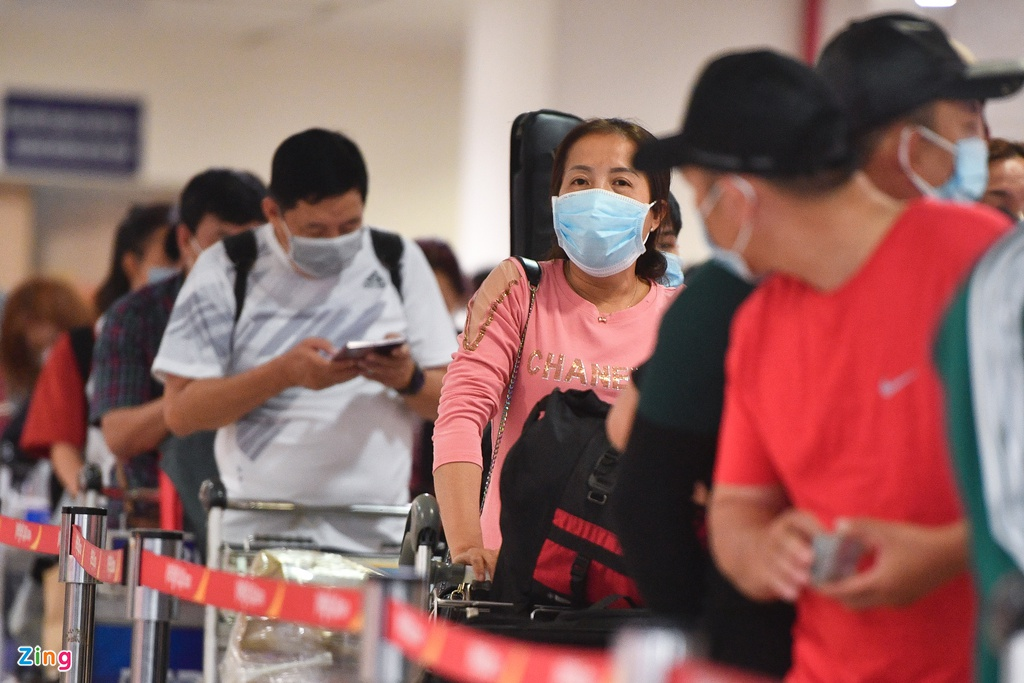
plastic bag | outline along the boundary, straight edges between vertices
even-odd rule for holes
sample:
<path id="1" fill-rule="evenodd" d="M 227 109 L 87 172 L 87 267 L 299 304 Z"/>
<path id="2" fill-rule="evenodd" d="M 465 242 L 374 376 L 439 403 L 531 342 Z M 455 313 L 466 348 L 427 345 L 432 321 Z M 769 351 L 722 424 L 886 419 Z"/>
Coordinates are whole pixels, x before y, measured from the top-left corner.
<path id="1" fill-rule="evenodd" d="M 233 625 L 226 653 L 221 664 L 222 683 L 331 683 L 356 680 L 358 672 L 359 636 L 342 631 L 334 631 L 261 617 L 239 616 Z M 340 555 L 316 551 L 283 549 L 261 551 L 252 564 L 251 573 L 259 577 L 341 587 L 359 587 L 367 577 L 378 572 Z"/>

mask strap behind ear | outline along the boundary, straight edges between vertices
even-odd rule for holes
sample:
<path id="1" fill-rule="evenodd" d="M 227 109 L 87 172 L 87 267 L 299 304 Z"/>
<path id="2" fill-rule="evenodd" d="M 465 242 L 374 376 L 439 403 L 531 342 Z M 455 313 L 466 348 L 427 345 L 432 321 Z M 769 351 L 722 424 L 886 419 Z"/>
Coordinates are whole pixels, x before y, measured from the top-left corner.
<path id="1" fill-rule="evenodd" d="M 709 214 L 713 211 L 722 195 L 720 180 L 714 183 L 704 199 L 697 208 L 699 213 L 703 219 L 707 218 Z"/>
<path id="2" fill-rule="evenodd" d="M 749 218 L 744 220 L 731 251 L 741 254 L 744 252 L 750 241 L 753 231 L 753 223 Z M 733 174 L 729 178 L 735 188 L 743 194 L 746 200 L 752 205 L 756 205 L 757 201 L 757 192 L 749 181 L 741 176 Z"/>
<path id="3" fill-rule="evenodd" d="M 917 129 L 924 138 L 923 130 L 930 130 L 919 126 L 915 127 L 906 126 L 901 130 L 897 153 L 897 158 L 903 171 L 914 186 L 923 196 L 928 197 L 935 196 L 937 190 L 918 174 L 914 170 L 911 165 L 909 155 L 909 148 L 910 138 Z"/>

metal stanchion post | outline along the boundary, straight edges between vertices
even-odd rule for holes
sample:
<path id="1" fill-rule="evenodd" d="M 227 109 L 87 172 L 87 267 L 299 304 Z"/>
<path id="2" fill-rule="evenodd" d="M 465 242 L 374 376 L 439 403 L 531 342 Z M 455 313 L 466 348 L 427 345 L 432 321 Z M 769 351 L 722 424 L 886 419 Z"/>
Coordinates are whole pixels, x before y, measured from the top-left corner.
<path id="1" fill-rule="evenodd" d="M 619 683 L 668 683 L 671 673 L 675 666 L 685 659 L 688 651 L 686 639 L 682 632 L 674 628 L 658 626 L 628 627 L 617 633 L 613 646 L 614 675 L 613 680 Z"/>
<path id="2" fill-rule="evenodd" d="M 130 683 L 165 683 L 168 674 L 170 639 L 170 623 L 177 613 L 177 600 L 172 596 L 162 594 L 156 590 L 142 586 L 140 574 L 143 550 L 177 559 L 181 556 L 183 534 L 178 531 L 150 530 L 134 530 L 131 535 L 129 548 L 127 616 L 133 620 Z"/>
<path id="3" fill-rule="evenodd" d="M 227 506 L 227 494 L 223 483 L 219 481 L 205 480 L 200 487 L 199 498 L 207 513 L 207 539 L 206 566 L 212 569 L 219 569 L 219 559 L 223 537 L 222 532 L 224 511 Z M 206 606 L 205 611 L 203 646 L 203 667 L 204 683 L 217 683 L 217 609 L 212 606 Z"/>
<path id="4" fill-rule="evenodd" d="M 406 660 L 400 650 L 386 639 L 389 603 L 393 599 L 415 605 L 421 604 L 422 579 L 412 567 L 401 567 L 385 576 L 368 578 L 363 593 L 363 629 L 361 638 L 360 667 L 359 679 L 361 683 L 404 683 L 416 679 L 418 669 Z"/>
<path id="5" fill-rule="evenodd" d="M 59 562 L 59 579 L 65 586 L 64 619 L 62 649 L 71 652 L 71 667 L 60 675 L 60 681 L 70 683 L 90 683 L 92 679 L 93 659 L 93 635 L 95 619 L 95 592 L 98 581 L 87 574 L 82 566 L 71 556 L 72 542 L 72 527 L 78 526 L 87 541 L 99 547 L 104 546 L 106 527 L 106 509 L 91 507 L 67 506 L 62 508 Z"/>

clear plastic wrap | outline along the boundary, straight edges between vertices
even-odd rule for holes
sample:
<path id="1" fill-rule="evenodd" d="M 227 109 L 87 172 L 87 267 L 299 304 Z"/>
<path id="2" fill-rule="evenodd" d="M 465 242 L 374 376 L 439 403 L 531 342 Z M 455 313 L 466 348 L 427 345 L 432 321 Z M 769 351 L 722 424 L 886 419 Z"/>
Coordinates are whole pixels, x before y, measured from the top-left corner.
<path id="1" fill-rule="evenodd" d="M 345 683 L 357 680 L 359 635 L 240 614 L 234 623 L 221 667 L 221 680 L 225 683 Z M 250 574 L 259 577 L 342 587 L 359 587 L 375 570 L 340 555 L 311 550 L 262 550 L 251 564 Z"/>

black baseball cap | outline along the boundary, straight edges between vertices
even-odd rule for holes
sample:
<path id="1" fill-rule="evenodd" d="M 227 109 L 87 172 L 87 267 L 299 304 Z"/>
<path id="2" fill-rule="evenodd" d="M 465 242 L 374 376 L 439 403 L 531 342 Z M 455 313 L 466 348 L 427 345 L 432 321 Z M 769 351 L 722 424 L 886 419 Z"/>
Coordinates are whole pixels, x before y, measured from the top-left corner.
<path id="1" fill-rule="evenodd" d="M 823 49 L 815 68 L 836 92 L 848 113 L 852 130 L 856 134 L 892 121 L 926 103 L 940 99 L 981 100 L 1009 96 L 1024 86 L 1024 59 L 968 63 L 952 43 L 943 29 L 931 20 L 910 13 L 888 13 L 853 22 L 833 37 Z"/>
<path id="2" fill-rule="evenodd" d="M 772 177 L 790 177 L 854 165 L 846 119 L 834 93 L 810 66 L 769 49 L 722 54 L 706 65 L 693 89 L 679 134 L 644 144 L 635 155 L 634 164 L 638 169 L 648 171 L 683 165 L 694 165 L 727 172 L 743 172 Z"/>

